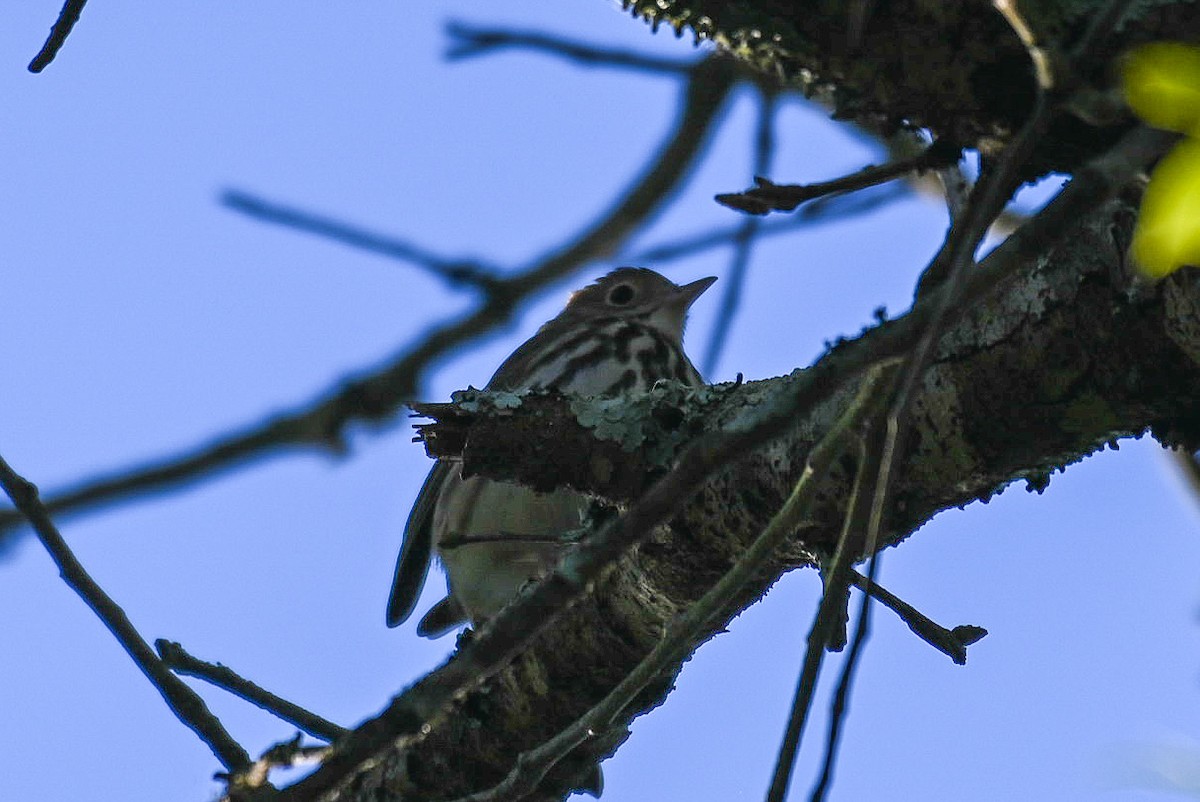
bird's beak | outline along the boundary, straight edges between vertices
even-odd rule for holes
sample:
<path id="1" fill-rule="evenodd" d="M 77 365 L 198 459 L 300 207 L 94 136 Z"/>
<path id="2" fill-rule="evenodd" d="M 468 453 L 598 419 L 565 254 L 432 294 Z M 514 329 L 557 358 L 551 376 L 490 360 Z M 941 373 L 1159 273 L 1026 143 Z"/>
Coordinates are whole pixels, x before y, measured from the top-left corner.
<path id="1" fill-rule="evenodd" d="M 714 275 L 700 279 L 679 287 L 675 302 L 681 310 L 686 310 L 718 279 Z"/>

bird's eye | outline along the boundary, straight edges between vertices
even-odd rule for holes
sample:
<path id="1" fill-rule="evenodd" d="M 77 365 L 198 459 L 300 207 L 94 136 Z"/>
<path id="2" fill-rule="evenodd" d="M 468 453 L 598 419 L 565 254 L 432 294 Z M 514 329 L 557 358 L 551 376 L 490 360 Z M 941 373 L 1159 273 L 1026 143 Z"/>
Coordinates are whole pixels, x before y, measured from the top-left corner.
<path id="1" fill-rule="evenodd" d="M 618 306 L 623 306 L 628 304 L 634 298 L 635 292 L 632 286 L 625 284 L 620 284 L 612 289 L 608 296 L 608 302 L 613 305 Z"/>

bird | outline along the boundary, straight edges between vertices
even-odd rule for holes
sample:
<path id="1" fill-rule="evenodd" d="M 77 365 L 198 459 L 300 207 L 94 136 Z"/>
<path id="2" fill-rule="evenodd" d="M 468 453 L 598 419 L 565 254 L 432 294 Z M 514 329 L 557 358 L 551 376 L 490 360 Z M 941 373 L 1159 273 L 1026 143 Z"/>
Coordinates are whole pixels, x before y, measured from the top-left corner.
<path id="1" fill-rule="evenodd" d="M 587 495 L 563 488 L 543 494 L 513 483 L 476 476 L 463 478 L 457 461 L 440 458 L 430 471 L 407 520 L 385 618 L 389 627 L 401 626 L 413 613 L 436 550 L 447 575 L 449 595 L 431 608 L 418 624 L 417 634 L 434 639 L 468 621 L 477 626 L 500 611 L 529 582 L 552 570 L 571 542 L 565 535 L 579 529 L 590 502 Z M 681 346 L 689 307 L 717 280 L 710 276 L 679 286 L 651 269 L 621 266 L 571 295 L 563 311 L 545 324 L 502 363 L 484 389 L 516 391 L 541 389 L 584 396 L 610 396 L 647 391 L 662 379 L 699 387 L 705 383 Z"/>

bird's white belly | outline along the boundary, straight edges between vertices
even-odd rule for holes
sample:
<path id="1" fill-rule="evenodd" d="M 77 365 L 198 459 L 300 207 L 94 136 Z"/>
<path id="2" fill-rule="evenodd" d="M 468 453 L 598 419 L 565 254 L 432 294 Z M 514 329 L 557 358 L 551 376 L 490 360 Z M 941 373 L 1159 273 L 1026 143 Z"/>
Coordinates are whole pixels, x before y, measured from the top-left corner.
<path id="1" fill-rule="evenodd" d="M 542 494 L 517 485 L 476 477 L 463 479 L 455 472 L 445 481 L 432 522 L 433 535 L 448 576 L 451 594 L 458 600 L 471 620 L 476 622 L 494 615 L 511 600 L 525 584 L 552 569 L 570 541 L 563 538 L 581 526 L 581 516 L 588 504 L 587 496 L 565 490 Z"/>

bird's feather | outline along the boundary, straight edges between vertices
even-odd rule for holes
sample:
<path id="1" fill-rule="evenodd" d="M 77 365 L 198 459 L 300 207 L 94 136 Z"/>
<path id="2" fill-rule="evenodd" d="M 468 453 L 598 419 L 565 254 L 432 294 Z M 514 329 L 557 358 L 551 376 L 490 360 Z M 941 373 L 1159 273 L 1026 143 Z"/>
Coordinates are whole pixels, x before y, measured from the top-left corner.
<path id="1" fill-rule="evenodd" d="M 398 558 L 387 609 L 386 621 L 389 627 L 396 627 L 408 619 L 416 605 L 428 573 L 432 556 L 433 539 L 432 526 L 433 513 L 444 482 L 451 469 L 450 462 L 438 461 L 427 477 L 406 524 L 403 545 Z"/>

